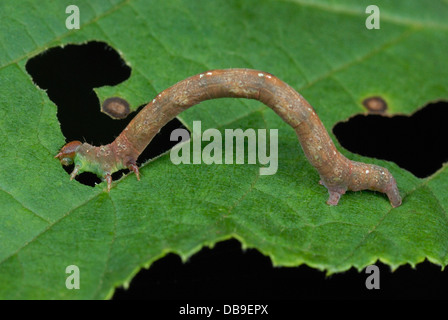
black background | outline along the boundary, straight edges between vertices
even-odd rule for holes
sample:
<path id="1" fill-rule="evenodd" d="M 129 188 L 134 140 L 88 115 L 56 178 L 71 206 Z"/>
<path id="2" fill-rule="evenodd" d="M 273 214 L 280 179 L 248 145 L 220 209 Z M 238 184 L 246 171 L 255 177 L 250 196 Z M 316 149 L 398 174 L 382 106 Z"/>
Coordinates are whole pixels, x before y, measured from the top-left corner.
<path id="1" fill-rule="evenodd" d="M 363 270 L 359 272 L 353 268 L 346 272 L 326 276 L 325 272 L 316 270 L 304 265 L 295 268 L 273 267 L 269 258 L 252 249 L 243 251 L 237 240 L 229 240 L 217 244 L 213 249 L 206 248 L 190 258 L 184 265 L 178 255 L 170 254 L 157 261 L 148 269 L 143 269 L 132 281 L 128 290 L 121 288 L 116 291 L 113 299 L 177 299 L 194 302 L 194 300 L 224 300 L 261 301 L 274 302 L 280 300 L 292 301 L 300 299 L 448 299 L 448 271 L 441 271 L 441 267 L 426 261 L 413 268 L 407 264 L 392 272 L 389 266 L 379 263 L 375 263 L 379 268 L 380 289 L 367 289 L 365 283 L 369 275 Z"/>

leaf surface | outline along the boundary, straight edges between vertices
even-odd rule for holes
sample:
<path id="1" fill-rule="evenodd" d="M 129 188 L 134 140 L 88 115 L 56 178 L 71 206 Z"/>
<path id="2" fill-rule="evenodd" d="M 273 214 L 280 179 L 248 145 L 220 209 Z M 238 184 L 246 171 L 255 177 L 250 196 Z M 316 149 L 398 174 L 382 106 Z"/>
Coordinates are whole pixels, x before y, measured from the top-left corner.
<path id="1" fill-rule="evenodd" d="M 336 207 L 326 206 L 327 190 L 318 184 L 318 174 L 307 161 L 293 131 L 273 111 L 256 101 L 225 99 L 204 102 L 182 113 L 178 118 L 190 129 L 194 120 L 202 120 L 202 128 L 230 129 L 234 128 L 279 129 L 279 169 L 274 176 L 259 176 L 259 165 L 172 165 L 168 153 L 141 167 L 142 179 L 138 182 L 133 175 L 123 177 L 108 194 L 103 183 L 93 188 L 72 181 L 53 157 L 65 142 L 56 116 L 57 108 L 43 91 L 34 84 L 25 69 L 26 60 L 51 47 L 72 43 L 81 44 L 91 40 L 104 41 L 117 50 L 132 69 L 132 77 L 117 86 L 97 88 L 100 99 L 118 95 L 128 100 L 134 108 L 151 100 L 160 91 L 187 77 L 210 69 L 225 68 L 251 68 L 273 73 L 299 91 L 314 107 L 329 131 L 338 122 L 364 111 L 360 101 L 371 95 L 380 95 L 387 100 L 390 114 L 410 114 L 429 101 L 448 98 L 447 81 L 448 3 L 442 2 L 377 1 L 381 11 L 381 30 L 366 30 L 365 25 L 367 1 L 273 1 L 263 0 L 175 1 L 77 1 L 81 14 L 81 30 L 67 30 L 65 25 L 67 1 L 0 1 L 0 156 L 0 299 L 21 298 L 102 299 L 112 296 L 114 287 L 128 283 L 136 272 L 171 251 L 186 259 L 202 248 L 232 237 L 270 257 L 275 265 L 297 266 L 303 263 L 334 274 L 354 267 L 361 269 L 379 259 L 394 268 L 407 263 L 414 265 L 426 259 L 444 267 L 448 260 L 448 175 L 446 166 L 427 179 L 419 179 L 390 162 L 360 156 L 343 149 L 330 131 L 339 150 L 351 159 L 385 166 L 394 174 L 403 196 L 403 205 L 393 210 L 384 194 L 370 192 L 349 192 Z M 67 290 L 65 267 L 76 264 L 81 270 L 81 290 Z"/>

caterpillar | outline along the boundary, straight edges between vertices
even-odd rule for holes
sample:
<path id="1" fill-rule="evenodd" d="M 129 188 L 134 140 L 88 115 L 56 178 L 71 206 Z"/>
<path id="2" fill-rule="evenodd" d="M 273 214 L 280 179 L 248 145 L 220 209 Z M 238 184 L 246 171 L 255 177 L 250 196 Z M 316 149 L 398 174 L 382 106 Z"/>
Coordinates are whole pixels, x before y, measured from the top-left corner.
<path id="1" fill-rule="evenodd" d="M 309 162 L 320 174 L 320 183 L 326 187 L 329 193 L 327 204 L 337 205 L 342 195 L 348 190 L 354 191 L 367 190 L 379 191 L 387 195 L 392 206 L 399 207 L 402 201 L 395 179 L 387 169 L 376 165 L 349 160 L 339 152 L 312 106 L 297 92 L 293 88 L 270 73 L 249 69 L 222 69 L 204 72 L 181 81 L 160 93 L 139 112 L 129 124 L 111 144 L 96 147 L 79 141 L 73 141 L 66 144 L 55 157 L 65 166 L 74 164 L 74 169 L 70 176 L 71 180 L 78 174 L 86 171 L 94 173 L 107 182 L 107 190 L 110 191 L 112 183 L 111 173 L 127 168 L 135 173 L 138 180 L 140 180 L 139 169 L 136 162 L 138 157 L 163 126 L 183 111 L 205 100 L 229 97 L 255 99 L 268 106 L 295 130 L 299 141 Z"/>

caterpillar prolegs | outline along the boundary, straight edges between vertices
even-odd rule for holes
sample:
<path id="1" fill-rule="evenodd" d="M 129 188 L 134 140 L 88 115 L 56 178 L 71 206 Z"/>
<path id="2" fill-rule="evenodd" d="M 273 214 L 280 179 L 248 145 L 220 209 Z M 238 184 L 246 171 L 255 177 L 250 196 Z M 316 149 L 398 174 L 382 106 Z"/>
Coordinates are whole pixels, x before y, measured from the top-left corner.
<path id="1" fill-rule="evenodd" d="M 110 191 L 112 180 L 111 174 L 126 167 L 134 172 L 139 180 L 139 171 L 136 160 L 153 138 L 166 123 L 188 108 L 206 100 L 229 97 L 255 99 L 267 105 L 295 130 L 299 141 L 309 162 L 316 168 L 320 176 L 320 181 L 329 191 L 328 205 L 337 205 L 341 196 L 348 190 L 356 191 L 368 189 L 385 193 L 388 197 L 392 206 L 397 208 L 401 203 L 401 198 L 394 178 L 387 169 L 379 166 L 349 160 L 337 150 L 328 133 L 312 107 L 302 96 L 287 84 L 271 74 L 251 69 L 225 69 L 208 71 L 188 78 L 163 91 L 142 109 L 116 139 L 110 144 L 97 147 L 77 141 L 70 142 L 64 146 L 56 156 L 63 165 L 75 164 L 75 168 L 71 175 L 71 180 L 79 173 L 86 171 L 92 172 L 107 181 L 108 191 Z"/>

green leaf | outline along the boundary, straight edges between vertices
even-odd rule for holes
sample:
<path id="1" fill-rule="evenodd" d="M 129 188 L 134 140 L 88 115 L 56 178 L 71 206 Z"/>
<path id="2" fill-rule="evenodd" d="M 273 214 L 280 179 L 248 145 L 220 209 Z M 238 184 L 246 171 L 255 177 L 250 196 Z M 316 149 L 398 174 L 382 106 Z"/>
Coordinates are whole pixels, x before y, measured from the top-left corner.
<path id="1" fill-rule="evenodd" d="M 110 193 L 105 192 L 105 183 L 92 188 L 72 181 L 53 157 L 65 142 L 56 116 L 57 108 L 43 91 L 34 84 L 24 68 L 27 60 L 51 47 L 94 40 L 104 41 L 120 52 L 132 69 L 132 77 L 122 84 L 97 89 L 100 99 L 119 94 L 135 107 L 150 100 L 160 91 L 187 77 L 209 69 L 246 67 L 273 73 L 299 91 L 314 107 L 329 131 L 338 122 L 364 111 L 360 101 L 371 95 L 381 95 L 388 101 L 390 113 L 410 114 L 429 101 L 448 98 L 448 72 L 446 55 L 448 39 L 447 1 L 377 1 L 381 14 L 381 30 L 367 30 L 365 25 L 367 1 L 275 1 L 263 0 L 175 1 L 77 1 L 81 16 L 81 30 L 67 30 L 65 8 L 72 3 L 63 1 L 18 1 L 0 1 L 0 227 L 0 299 L 21 298 L 101 299 L 111 297 L 114 287 L 127 284 L 137 271 L 170 252 L 177 253 L 185 260 L 203 247 L 234 237 L 246 247 L 255 248 L 272 259 L 274 265 L 293 266 L 304 264 L 332 273 L 355 267 L 359 269 L 380 260 L 394 268 L 407 263 L 414 265 L 426 259 L 443 267 L 448 264 L 448 170 L 446 165 L 430 178 L 419 179 L 391 162 L 363 157 L 344 150 L 331 134 L 338 147 L 348 158 L 386 166 L 395 176 L 404 199 L 402 206 L 393 210 L 384 195 L 372 192 L 349 192 L 336 207 L 326 206 L 327 190 L 318 184 L 318 174 L 307 161 L 292 130 L 272 110 L 255 101 L 224 99 L 205 102 L 181 114 L 179 118 L 190 129 L 194 120 L 201 120 L 203 128 L 279 129 L 279 170 L 274 176 L 259 176 L 259 165 L 172 165 L 168 153 L 143 166 L 141 182 L 130 174 L 117 182 Z M 81 290 L 68 290 L 65 285 L 68 265 L 77 265 L 81 273 Z"/>

